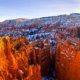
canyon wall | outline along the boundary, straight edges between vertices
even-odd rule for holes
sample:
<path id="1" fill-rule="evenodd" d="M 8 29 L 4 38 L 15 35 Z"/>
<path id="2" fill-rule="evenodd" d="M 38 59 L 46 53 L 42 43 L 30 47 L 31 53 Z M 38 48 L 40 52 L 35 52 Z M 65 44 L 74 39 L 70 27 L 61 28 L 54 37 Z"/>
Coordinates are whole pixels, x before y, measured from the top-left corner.
<path id="1" fill-rule="evenodd" d="M 79 41 L 68 41 L 58 40 L 56 49 L 55 60 L 55 80 L 80 80 L 80 74 L 79 76 L 80 72 L 80 50 Z"/>
<path id="2" fill-rule="evenodd" d="M 29 44 L 28 40 L 25 38 L 19 38 L 1 37 L 0 40 L 0 80 L 41 80 L 41 76 L 45 76 L 49 75 L 50 71 L 50 64 L 51 58 L 50 43 L 49 45 L 48 40 L 47 42 L 43 42 L 43 40 L 37 41 L 35 41 Z"/>

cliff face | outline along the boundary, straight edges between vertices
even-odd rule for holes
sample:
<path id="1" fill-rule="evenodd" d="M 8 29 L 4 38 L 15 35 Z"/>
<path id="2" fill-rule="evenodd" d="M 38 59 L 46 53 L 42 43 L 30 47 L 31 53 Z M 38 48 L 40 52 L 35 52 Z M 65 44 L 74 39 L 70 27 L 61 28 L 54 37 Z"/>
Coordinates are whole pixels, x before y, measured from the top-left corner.
<path id="1" fill-rule="evenodd" d="M 28 47 L 27 44 L 26 46 L 24 41 L 23 43 L 25 46 L 21 52 L 19 52 L 19 50 L 17 48 L 13 47 L 13 49 L 11 48 L 10 43 L 10 38 L 8 37 L 4 38 L 0 38 L 0 80 L 14 80 L 18 79 L 19 80 L 24 80 L 22 79 L 27 80 L 41 80 L 40 65 L 36 64 L 37 65 L 31 64 L 29 64 L 29 59 L 32 59 L 30 57 L 30 53 L 31 47 Z M 21 43 L 15 42 L 19 44 L 18 45 L 17 44 L 16 44 L 18 48 L 20 48 L 21 45 L 23 46 L 22 44 L 20 45 L 19 45 Z M 10 52 L 13 51 L 14 51 L 14 53 Z M 14 50 L 14 48 L 16 49 L 18 50 Z"/>
<path id="2" fill-rule="evenodd" d="M 47 42 L 43 42 L 43 40 L 33 42 L 29 44 L 28 40 L 24 38 L 17 38 L 3 37 L 1 38 L 0 39 L 0 80 L 41 80 L 41 75 L 44 76 L 49 75 L 50 71 L 50 65 L 51 57 L 50 44 L 49 44 L 47 40 Z"/>
<path id="3" fill-rule="evenodd" d="M 41 75 L 44 76 L 49 76 L 50 72 L 51 64 L 50 66 L 51 62 L 51 50 L 49 41 L 47 39 L 44 43 L 43 40 L 39 40 L 41 41 L 36 42 L 36 45 L 34 45 L 35 54 L 37 55 L 36 58 L 37 63 L 41 66 Z"/>
<path id="4" fill-rule="evenodd" d="M 77 41 L 77 43 L 74 42 L 74 44 L 72 40 L 71 42 L 69 41 L 60 41 L 62 40 L 58 41 L 56 49 L 55 60 L 55 78 L 59 80 L 80 80 L 80 74 L 79 76 L 80 70 L 80 48 Z"/>

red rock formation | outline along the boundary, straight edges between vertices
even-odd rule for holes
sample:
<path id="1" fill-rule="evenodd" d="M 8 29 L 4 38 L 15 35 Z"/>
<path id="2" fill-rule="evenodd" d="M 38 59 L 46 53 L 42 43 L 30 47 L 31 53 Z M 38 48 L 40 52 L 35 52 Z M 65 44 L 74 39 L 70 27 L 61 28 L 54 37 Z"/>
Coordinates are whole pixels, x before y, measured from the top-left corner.
<path id="1" fill-rule="evenodd" d="M 14 42 L 12 43 L 11 44 L 10 46 L 10 38 L 8 37 L 5 38 L 0 38 L 0 80 L 17 80 L 15 79 L 20 80 L 24 80 L 22 79 L 27 80 L 41 80 L 40 65 L 35 64 L 33 63 L 34 64 L 29 64 L 29 60 L 31 60 L 31 57 L 30 56 L 32 47 L 27 45 L 25 39 L 21 40 L 23 41 L 19 40 L 21 41 L 17 40 L 15 42 L 14 38 L 12 41 Z M 11 52 L 14 51 L 13 53 Z M 12 47 L 13 45 L 13 49 Z"/>
<path id="2" fill-rule="evenodd" d="M 41 75 L 44 76 L 45 76 L 49 75 L 50 71 L 50 66 L 51 56 L 50 45 L 48 39 L 44 42 L 43 41 L 43 40 L 33 42 L 29 44 L 28 40 L 23 37 L 21 38 L 14 38 L 4 37 L 6 38 L 2 37 L 4 38 L 0 38 L 0 80 L 41 80 Z"/>
<path id="3" fill-rule="evenodd" d="M 80 75 L 79 77 L 80 71 L 80 63 L 79 65 L 80 61 L 79 58 L 80 58 L 79 54 L 80 56 L 80 52 L 79 48 L 80 48 L 78 44 L 77 43 L 73 43 L 73 40 L 70 44 L 70 41 L 68 44 L 68 41 L 60 41 L 62 40 L 58 41 L 56 50 L 55 59 L 55 78 L 59 80 L 80 80 Z"/>
<path id="4" fill-rule="evenodd" d="M 36 56 L 36 60 L 37 64 L 41 65 L 41 75 L 44 76 L 49 76 L 50 72 L 51 65 L 50 67 L 51 59 L 51 53 L 50 44 L 48 40 L 48 38 L 43 44 L 43 40 L 41 40 L 37 42 L 36 41 L 36 45 L 34 45 L 34 48 Z M 34 60 L 33 59 L 33 61 L 34 61 Z"/>

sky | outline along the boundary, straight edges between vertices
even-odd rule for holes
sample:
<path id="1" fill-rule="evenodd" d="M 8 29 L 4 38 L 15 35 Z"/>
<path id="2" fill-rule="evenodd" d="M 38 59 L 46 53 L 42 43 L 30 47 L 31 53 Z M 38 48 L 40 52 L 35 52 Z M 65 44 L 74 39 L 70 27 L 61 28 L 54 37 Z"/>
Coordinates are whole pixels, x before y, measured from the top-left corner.
<path id="1" fill-rule="evenodd" d="M 43 17 L 50 16 L 54 16 L 64 14 L 76 13 L 80 13 L 80 0 L 0 0 L 0 21 L 6 20 L 8 19 L 23 18 L 27 18 L 29 19 Z"/>

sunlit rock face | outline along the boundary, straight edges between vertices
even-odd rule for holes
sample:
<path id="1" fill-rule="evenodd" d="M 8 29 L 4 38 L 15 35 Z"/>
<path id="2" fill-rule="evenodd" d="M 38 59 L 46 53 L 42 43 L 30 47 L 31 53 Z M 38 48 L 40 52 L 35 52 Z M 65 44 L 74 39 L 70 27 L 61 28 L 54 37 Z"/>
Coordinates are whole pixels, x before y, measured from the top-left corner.
<path id="1" fill-rule="evenodd" d="M 36 64 L 29 64 L 29 60 L 31 59 L 30 56 L 30 54 L 32 47 L 27 45 L 25 39 L 18 39 L 20 40 L 16 39 L 13 39 L 13 40 L 8 37 L 4 37 L 6 38 L 0 38 L 0 80 L 24 80 L 22 79 L 27 80 L 41 80 L 40 65 Z M 11 39 L 13 42 L 14 43 L 11 43 Z M 21 45 L 21 40 L 23 41 Z M 20 49 L 21 47 L 23 48 L 22 50 Z M 13 45 L 13 49 L 12 47 Z M 23 47 L 21 46 L 25 46 Z M 22 51 L 19 51 L 20 50 Z"/>
<path id="2" fill-rule="evenodd" d="M 79 44 L 80 46 L 79 41 L 65 41 L 59 40 L 57 43 L 56 51 L 55 58 L 55 78 L 59 80 L 80 80 L 80 74 L 79 76 L 80 72 L 80 48 Z"/>
<path id="3" fill-rule="evenodd" d="M 30 43 L 29 42 L 26 38 L 22 37 L 16 38 L 4 37 L 0 37 L 0 80 L 41 80 L 41 76 L 45 76 L 49 75 L 50 71 L 50 67 L 51 55 L 50 44 L 48 40 L 48 38 L 44 43 L 44 40 L 35 41 Z"/>

